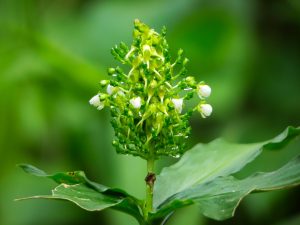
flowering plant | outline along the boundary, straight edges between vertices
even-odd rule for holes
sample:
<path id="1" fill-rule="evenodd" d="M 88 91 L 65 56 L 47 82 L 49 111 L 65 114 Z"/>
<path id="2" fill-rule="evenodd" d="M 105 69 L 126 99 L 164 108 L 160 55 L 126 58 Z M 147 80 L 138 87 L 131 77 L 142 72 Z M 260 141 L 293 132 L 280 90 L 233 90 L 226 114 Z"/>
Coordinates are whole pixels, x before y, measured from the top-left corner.
<path id="1" fill-rule="evenodd" d="M 294 186 L 300 184 L 300 155 L 284 166 L 272 172 L 254 174 L 241 180 L 237 179 L 231 175 L 240 170 L 248 163 L 255 159 L 263 150 L 270 150 L 282 148 L 290 141 L 300 135 L 300 128 L 289 127 L 275 138 L 263 142 L 247 144 L 238 144 L 230 143 L 222 139 L 217 139 L 207 144 L 199 144 L 187 151 L 185 143 L 191 132 L 189 119 L 194 111 L 198 111 L 204 119 L 212 114 L 212 106 L 205 101 L 211 95 L 211 88 L 203 82 L 197 82 L 193 76 L 186 76 L 186 66 L 188 59 L 183 56 L 183 51 L 179 50 L 176 59 L 172 61 L 166 39 L 165 27 L 160 34 L 138 20 L 134 21 L 133 43 L 129 48 L 124 42 L 112 49 L 112 54 L 121 64 L 130 66 L 127 72 L 119 66 L 115 68 L 108 68 L 108 74 L 113 78 L 100 81 L 101 91 L 90 99 L 90 104 L 101 110 L 106 107 L 110 109 L 111 115 L 111 123 L 115 132 L 115 137 L 113 145 L 118 153 L 137 156 L 147 161 L 146 190 L 145 200 L 140 200 L 123 190 L 112 188 L 90 181 L 82 171 L 68 172 L 49 174 L 30 165 L 23 164 L 19 165 L 27 172 L 34 175 L 54 180 L 58 185 L 50 195 L 34 196 L 29 198 L 63 199 L 73 202 L 82 208 L 91 211 L 98 211 L 108 208 L 119 210 L 131 215 L 136 218 L 139 223 L 144 225 L 159 224 L 163 225 L 176 209 L 193 204 L 199 204 L 199 210 L 203 215 L 218 220 L 222 220 L 232 217 L 240 201 L 251 192 L 266 191 Z M 169 167 L 165 167 L 158 176 L 155 172 L 154 163 L 162 156 L 181 157 L 178 162 Z M 191 109 L 186 109 L 185 104 L 196 94 L 200 101 Z"/>

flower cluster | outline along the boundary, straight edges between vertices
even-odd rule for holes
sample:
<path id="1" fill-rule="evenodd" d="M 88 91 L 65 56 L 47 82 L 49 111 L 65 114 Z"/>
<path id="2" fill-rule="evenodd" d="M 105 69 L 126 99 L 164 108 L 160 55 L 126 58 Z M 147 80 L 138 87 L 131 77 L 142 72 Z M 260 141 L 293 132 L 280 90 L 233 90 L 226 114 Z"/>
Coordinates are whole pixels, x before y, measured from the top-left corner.
<path id="1" fill-rule="evenodd" d="M 123 64 L 131 66 L 128 72 L 124 72 L 119 66 L 115 68 L 108 68 L 108 74 L 113 78 L 109 80 L 100 81 L 101 91 L 90 100 L 90 104 L 94 105 L 99 110 L 103 109 L 105 106 L 110 108 L 112 118 L 111 123 L 115 132 L 115 139 L 113 143 L 118 153 L 129 154 L 139 156 L 146 159 L 153 158 L 157 158 L 162 155 L 178 157 L 184 152 L 186 141 L 190 134 L 191 128 L 188 120 L 194 111 L 198 111 L 203 118 L 210 116 L 212 109 L 211 105 L 207 104 L 205 100 L 211 93 L 211 88 L 203 82 L 197 83 L 194 77 L 191 76 L 185 77 L 187 71 L 186 66 L 188 59 L 183 56 L 183 51 L 179 49 L 176 59 L 172 63 L 169 53 L 169 48 L 165 37 L 166 33 L 165 27 L 160 34 L 138 20 L 134 20 L 133 44 L 129 47 L 123 43 L 113 48 L 111 52 L 114 57 Z M 195 92 L 200 98 L 200 103 L 192 109 L 184 110 L 185 102 L 193 97 Z"/>

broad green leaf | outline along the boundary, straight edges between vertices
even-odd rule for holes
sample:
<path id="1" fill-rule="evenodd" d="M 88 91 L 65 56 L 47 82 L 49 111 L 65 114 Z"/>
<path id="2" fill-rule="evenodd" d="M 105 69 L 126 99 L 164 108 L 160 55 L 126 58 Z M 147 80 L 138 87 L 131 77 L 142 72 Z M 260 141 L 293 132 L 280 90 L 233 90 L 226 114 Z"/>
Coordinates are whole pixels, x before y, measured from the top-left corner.
<path id="1" fill-rule="evenodd" d="M 31 165 L 25 164 L 19 164 L 18 166 L 22 168 L 25 172 L 35 176 L 48 178 L 53 180 L 54 181 L 59 184 L 68 184 L 68 185 L 84 183 L 99 192 L 108 192 L 109 194 L 113 194 L 119 196 L 130 196 L 125 191 L 118 189 L 110 188 L 98 183 L 91 181 L 88 179 L 83 171 L 65 172 L 60 172 L 52 174 L 48 174 L 42 170 L 39 169 Z"/>
<path id="2" fill-rule="evenodd" d="M 89 180 L 83 171 L 65 172 L 61 172 L 52 174 L 48 174 L 42 170 L 39 169 L 31 165 L 25 164 L 20 164 L 20 166 L 25 172 L 35 176 L 41 177 L 48 178 L 53 180 L 60 185 L 55 188 L 52 192 L 52 195 L 42 196 L 35 196 L 27 198 L 22 198 L 25 199 L 40 198 L 69 200 L 69 201 L 73 202 L 84 209 L 92 211 L 106 209 L 104 208 L 111 207 L 117 210 L 125 212 L 135 217 L 138 221 L 142 221 L 143 219 L 140 212 L 141 201 L 130 195 L 124 191 L 120 189 L 116 189 L 107 187 L 103 185 Z"/>
<path id="3" fill-rule="evenodd" d="M 75 184 L 71 185 L 65 184 L 61 184 L 52 190 L 52 195 L 47 195 L 35 196 L 21 199 L 19 200 L 30 199 L 58 199 L 71 201 L 80 207 L 86 210 L 91 211 L 99 211 L 104 209 L 110 207 L 114 206 L 120 203 L 122 200 L 121 198 L 117 198 L 113 196 L 109 196 L 98 192 L 94 189 L 90 188 L 83 184 Z"/>
<path id="4" fill-rule="evenodd" d="M 193 203 L 198 203 L 201 211 L 206 216 L 218 220 L 223 220 L 232 217 L 238 205 L 244 197 L 254 191 L 269 191 L 292 187 L 300 184 L 300 155 L 281 168 L 273 172 L 261 173 L 257 173 L 249 177 L 242 180 L 239 180 L 231 176 L 225 177 L 219 177 L 212 181 L 202 184 L 197 185 L 175 195 L 166 201 L 155 216 L 161 216 L 163 217 L 175 209 Z"/>
<path id="5" fill-rule="evenodd" d="M 213 180 L 218 177 L 223 176 L 227 176 L 240 170 L 248 163 L 255 159 L 260 154 L 263 149 L 277 149 L 281 148 L 294 138 L 300 134 L 300 128 L 289 127 L 275 138 L 264 142 L 248 144 L 237 144 L 228 142 L 223 139 L 217 139 L 207 144 L 199 144 L 194 147 L 183 155 L 183 157 L 176 163 L 169 167 L 164 168 L 161 173 L 157 178 L 154 189 L 154 208 L 158 208 L 169 198 L 178 193 L 186 190 L 196 185 L 203 184 Z"/>

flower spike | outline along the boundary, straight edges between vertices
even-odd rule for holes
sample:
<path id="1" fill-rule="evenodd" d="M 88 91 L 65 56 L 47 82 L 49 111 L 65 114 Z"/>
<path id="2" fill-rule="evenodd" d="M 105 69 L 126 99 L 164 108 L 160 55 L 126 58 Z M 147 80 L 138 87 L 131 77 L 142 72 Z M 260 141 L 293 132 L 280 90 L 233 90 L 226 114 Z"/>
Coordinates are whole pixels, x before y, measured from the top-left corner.
<path id="1" fill-rule="evenodd" d="M 203 118 L 208 117 L 212 112 L 212 107 L 204 100 L 211 95 L 211 88 L 203 82 L 197 83 L 195 78 L 191 76 L 186 77 L 187 71 L 186 67 L 188 60 L 184 55 L 183 49 L 179 50 L 177 55 L 174 60 L 171 60 L 169 48 L 166 38 L 166 30 L 164 27 L 161 34 L 155 31 L 139 20 L 135 20 L 134 24 L 133 41 L 129 48 L 124 42 L 114 47 L 111 52 L 115 59 L 129 67 L 125 73 L 120 67 L 109 68 L 108 73 L 113 79 L 100 81 L 101 93 L 95 96 L 90 100 L 90 104 L 94 105 L 99 110 L 105 106 L 109 106 L 112 118 L 111 123 L 115 132 L 115 139 L 113 143 L 118 153 L 129 154 L 147 159 L 152 158 L 156 159 L 161 155 L 179 157 L 185 151 L 186 139 L 190 134 L 191 128 L 188 121 L 194 111 L 198 109 Z M 184 109 L 186 102 L 192 98 L 195 92 L 201 99 L 200 105 L 195 107 L 194 110 Z"/>

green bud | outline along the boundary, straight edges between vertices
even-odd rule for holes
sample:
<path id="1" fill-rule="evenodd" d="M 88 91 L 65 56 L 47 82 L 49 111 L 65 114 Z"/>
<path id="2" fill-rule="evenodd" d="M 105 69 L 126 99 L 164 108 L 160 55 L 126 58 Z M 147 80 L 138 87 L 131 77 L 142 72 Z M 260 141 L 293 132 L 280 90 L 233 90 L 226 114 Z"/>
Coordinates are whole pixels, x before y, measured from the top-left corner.
<path id="1" fill-rule="evenodd" d="M 186 57 L 183 61 L 183 65 L 185 66 L 189 61 L 188 57 L 187 59 Z"/>
<path id="2" fill-rule="evenodd" d="M 157 86 L 157 81 L 156 80 L 152 80 L 150 83 L 149 87 L 152 89 L 155 89 Z"/>
<path id="3" fill-rule="evenodd" d="M 195 87 L 197 84 L 194 77 L 190 76 L 189 76 L 185 78 L 186 83 L 188 86 Z"/>
<path id="4" fill-rule="evenodd" d="M 164 98 L 165 94 L 166 91 L 164 86 L 162 84 L 159 88 L 158 93 L 159 98 L 162 99 Z"/>
<path id="5" fill-rule="evenodd" d="M 127 52 L 129 51 L 127 50 L 129 50 L 127 45 L 123 42 L 120 43 L 120 48 Z"/>
<path id="6" fill-rule="evenodd" d="M 177 56 L 182 56 L 183 54 L 183 49 L 179 49 L 177 54 L 179 55 Z"/>
<path id="7" fill-rule="evenodd" d="M 133 60 L 132 65 L 133 67 L 137 67 L 141 64 L 142 60 L 140 56 L 137 57 Z"/>
<path id="8" fill-rule="evenodd" d="M 117 140 L 113 140 L 112 144 L 114 147 L 118 146 L 119 142 Z"/>
<path id="9" fill-rule="evenodd" d="M 158 104 L 157 108 L 162 112 L 166 114 L 169 114 L 167 113 L 167 109 L 166 105 L 162 104 Z"/>
<path id="10" fill-rule="evenodd" d="M 137 37 L 141 34 L 140 33 L 139 31 L 135 29 L 133 32 L 133 37 L 135 38 L 139 38 Z"/>
<path id="11" fill-rule="evenodd" d="M 102 94 L 104 93 L 100 94 L 100 100 L 102 101 L 106 100 L 109 96 L 108 94 Z"/>
<path id="12" fill-rule="evenodd" d="M 151 104 L 149 108 L 149 110 L 151 113 L 152 114 L 156 112 L 157 111 L 157 107 L 156 104 Z"/>
<path id="13" fill-rule="evenodd" d="M 109 80 L 101 80 L 100 83 L 101 86 L 103 87 L 107 86 L 110 82 Z"/>
<path id="14" fill-rule="evenodd" d="M 111 75 L 115 73 L 115 68 L 109 68 L 108 70 L 108 74 Z"/>
<path id="15" fill-rule="evenodd" d="M 115 69 L 118 74 L 122 74 L 123 72 L 123 71 L 118 65 Z"/>
<path id="16" fill-rule="evenodd" d="M 133 117 L 134 115 L 132 111 L 130 110 L 129 110 L 127 115 L 130 117 Z"/>
<path id="17" fill-rule="evenodd" d="M 158 112 L 157 114 L 156 112 L 155 118 L 155 122 L 153 124 L 154 131 L 154 135 L 157 136 L 161 130 L 163 126 L 164 122 L 164 114 L 160 112 Z"/>
<path id="18" fill-rule="evenodd" d="M 147 61 L 149 61 L 151 56 L 151 49 L 149 45 L 145 44 L 145 46 L 144 44 L 142 48 L 143 52 L 144 60 Z"/>

